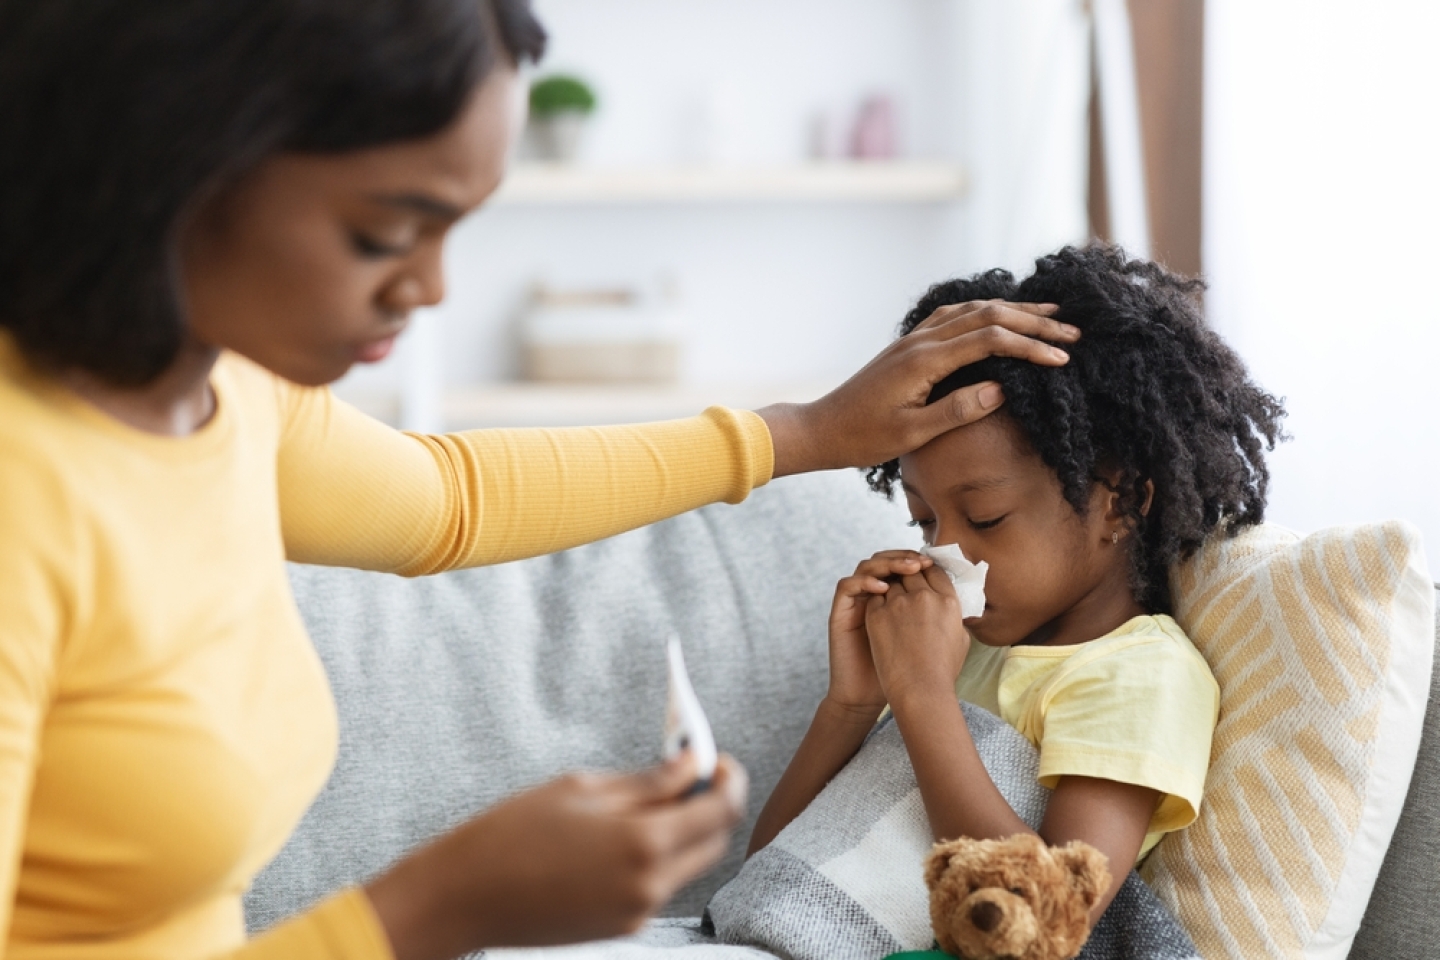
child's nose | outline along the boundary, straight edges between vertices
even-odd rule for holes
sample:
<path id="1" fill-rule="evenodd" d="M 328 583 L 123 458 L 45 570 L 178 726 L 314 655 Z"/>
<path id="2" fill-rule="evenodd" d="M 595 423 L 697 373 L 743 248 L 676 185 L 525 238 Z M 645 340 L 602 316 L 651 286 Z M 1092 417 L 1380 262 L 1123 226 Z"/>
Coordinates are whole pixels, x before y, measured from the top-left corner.
<path id="1" fill-rule="evenodd" d="M 966 559 L 973 563 L 977 563 L 984 558 L 977 555 L 978 545 L 963 522 L 951 522 L 937 521 L 934 533 L 934 546 L 940 546 L 954 544 L 958 546 Z"/>
<path id="2" fill-rule="evenodd" d="M 958 524 L 937 520 L 934 532 L 934 545 L 939 546 L 953 544 L 958 545 L 969 559 L 969 555 L 962 540 L 959 535 Z"/>

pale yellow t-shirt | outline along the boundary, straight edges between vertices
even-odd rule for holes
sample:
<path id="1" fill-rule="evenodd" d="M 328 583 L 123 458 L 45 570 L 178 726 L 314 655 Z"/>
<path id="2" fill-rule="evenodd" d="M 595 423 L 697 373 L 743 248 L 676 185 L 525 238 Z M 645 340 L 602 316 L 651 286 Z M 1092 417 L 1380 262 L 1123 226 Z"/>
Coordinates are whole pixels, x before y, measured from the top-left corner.
<path id="1" fill-rule="evenodd" d="M 955 689 L 959 698 L 997 714 L 1029 740 L 1040 752 L 1039 782 L 1052 789 L 1063 775 L 1099 778 L 1152 788 L 1162 794 L 1139 855 L 1147 854 L 1164 834 L 1188 826 L 1197 816 L 1210 759 L 1212 737 L 1218 718 L 1219 688 L 1207 664 L 1172 617 L 1159 615 L 1135 617 L 1105 636 L 1077 645 L 989 647 L 973 642 Z"/>
<path id="2" fill-rule="evenodd" d="M 284 563 L 288 559 L 418 574 L 564 549 L 721 499 L 737 501 L 770 476 L 773 453 L 764 423 L 754 414 L 715 409 L 687 421 L 603 429 L 484 431 L 436 437 L 403 435 L 336 401 L 327 390 L 298 388 L 235 356 L 223 356 L 211 377 L 219 410 L 200 431 L 169 439 L 129 429 L 29 368 L 0 333 L 0 940 L 6 960 L 280 960 L 386 960 L 390 947 L 363 891 L 348 889 L 247 943 L 240 899 L 257 872 L 279 849 L 330 773 L 337 742 L 337 720 L 327 681 L 291 596 Z"/>

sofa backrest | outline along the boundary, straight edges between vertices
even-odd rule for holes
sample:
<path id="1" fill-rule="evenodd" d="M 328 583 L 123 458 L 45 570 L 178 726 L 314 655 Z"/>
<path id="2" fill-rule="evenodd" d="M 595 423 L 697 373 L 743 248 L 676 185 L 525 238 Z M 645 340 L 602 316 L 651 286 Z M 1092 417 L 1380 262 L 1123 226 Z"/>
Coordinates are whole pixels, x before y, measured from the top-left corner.
<path id="1" fill-rule="evenodd" d="M 697 915 L 714 890 L 737 871 L 750 826 L 808 725 L 827 679 L 826 622 L 835 582 L 875 550 L 920 543 L 904 509 L 870 492 L 856 471 L 777 480 L 737 506 L 717 505 L 615 538 L 552 556 L 415 580 L 343 569 L 294 567 L 291 576 L 296 599 L 331 680 L 340 719 L 340 743 L 336 771 L 279 856 L 260 875 L 245 901 L 250 929 L 262 929 L 346 884 L 368 879 L 406 851 L 516 791 L 572 769 L 636 769 L 658 761 L 666 696 L 664 641 L 672 634 L 681 638 L 689 672 L 722 749 L 736 755 L 751 775 L 750 818 L 720 868 L 686 888 L 667 910 L 674 915 Z"/>

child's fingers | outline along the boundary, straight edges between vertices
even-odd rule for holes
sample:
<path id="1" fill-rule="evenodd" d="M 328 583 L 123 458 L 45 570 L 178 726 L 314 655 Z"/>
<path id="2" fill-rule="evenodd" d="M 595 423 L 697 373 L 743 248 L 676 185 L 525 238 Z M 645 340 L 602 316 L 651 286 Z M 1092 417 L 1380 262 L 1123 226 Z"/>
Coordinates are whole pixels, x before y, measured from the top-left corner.
<path id="1" fill-rule="evenodd" d="M 928 557 L 911 552 L 899 551 L 887 552 L 883 555 L 879 554 L 857 565 L 855 575 L 872 577 L 882 580 L 893 577 L 917 573 L 933 565 L 933 561 Z"/>
<path id="2" fill-rule="evenodd" d="M 920 562 L 927 565 L 933 563 L 933 559 L 918 551 L 905 549 L 882 550 L 872 555 L 871 560 L 889 559 L 896 560 L 911 560 Z"/>
<path id="3" fill-rule="evenodd" d="M 925 570 L 922 575 L 930 588 L 944 595 L 955 595 L 954 586 L 947 574 L 940 567 L 932 567 Z"/>
<path id="4" fill-rule="evenodd" d="M 889 589 L 889 584 L 884 580 L 869 574 L 858 574 L 843 579 L 838 582 L 836 590 L 836 599 L 862 600 L 870 595 L 885 594 Z"/>

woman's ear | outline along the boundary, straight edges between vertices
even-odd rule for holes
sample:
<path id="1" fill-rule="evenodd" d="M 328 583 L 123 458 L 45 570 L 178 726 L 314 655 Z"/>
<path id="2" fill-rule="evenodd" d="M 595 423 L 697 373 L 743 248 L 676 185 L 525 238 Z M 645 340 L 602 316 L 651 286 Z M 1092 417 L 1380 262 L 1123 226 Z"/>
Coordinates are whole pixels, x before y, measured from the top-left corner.
<path id="1" fill-rule="evenodd" d="M 1155 490 L 1153 480 L 1147 478 L 1144 483 L 1145 496 L 1143 501 L 1140 506 L 1139 511 L 1142 516 L 1147 516 L 1153 502 Z"/>

